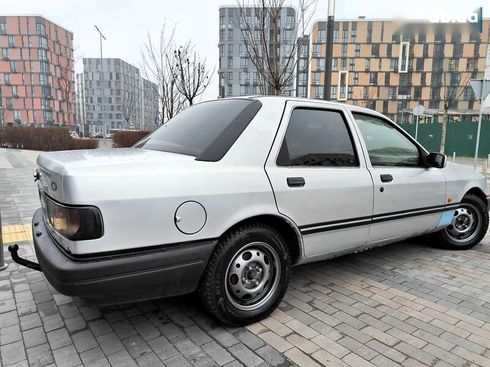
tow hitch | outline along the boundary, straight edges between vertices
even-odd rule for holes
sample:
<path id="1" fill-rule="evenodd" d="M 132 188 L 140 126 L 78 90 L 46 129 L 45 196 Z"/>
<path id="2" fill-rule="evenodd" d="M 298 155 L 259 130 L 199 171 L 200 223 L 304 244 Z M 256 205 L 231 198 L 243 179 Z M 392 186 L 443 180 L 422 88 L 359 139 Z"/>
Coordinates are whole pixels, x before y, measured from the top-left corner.
<path id="1" fill-rule="evenodd" d="M 8 246 L 8 250 L 11 254 L 12 259 L 17 263 L 26 267 L 30 268 L 34 270 L 41 271 L 41 268 L 39 264 L 20 257 L 19 256 L 18 254 L 19 246 L 16 244 Z"/>

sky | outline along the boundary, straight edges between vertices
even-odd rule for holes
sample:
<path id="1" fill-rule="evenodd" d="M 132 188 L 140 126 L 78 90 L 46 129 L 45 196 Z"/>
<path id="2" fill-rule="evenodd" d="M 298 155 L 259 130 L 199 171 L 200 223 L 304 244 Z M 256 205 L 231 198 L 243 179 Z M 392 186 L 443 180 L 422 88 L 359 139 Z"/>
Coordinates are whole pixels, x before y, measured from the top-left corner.
<path id="1" fill-rule="evenodd" d="M 208 66 L 215 69 L 213 78 L 201 100 L 218 98 L 218 79 L 217 74 L 218 62 L 219 6 L 236 5 L 236 0 L 75 0 L 1 0 L 0 14 L 5 15 L 35 14 L 41 15 L 74 33 L 75 60 L 80 60 L 84 57 L 100 57 L 98 33 L 93 25 L 97 25 L 107 38 L 103 43 L 103 56 L 120 58 L 136 66 L 141 68 L 141 49 L 149 34 L 157 41 L 162 25 L 166 24 L 169 30 L 175 27 L 175 40 L 181 44 L 189 40 L 194 44 L 199 54 L 207 60 Z M 435 14 L 448 15 L 456 15 L 468 13 L 483 5 L 483 17 L 490 17 L 490 6 L 484 7 L 484 0 L 336 0 L 335 17 L 339 19 L 351 19 L 363 16 L 376 19 L 398 17 L 402 16 L 409 19 L 427 19 Z M 326 19 L 328 0 L 319 0 L 311 22 Z M 76 72 L 82 71 L 81 60 L 76 65 Z M 286 0 L 286 5 L 294 5 L 298 1 Z"/>

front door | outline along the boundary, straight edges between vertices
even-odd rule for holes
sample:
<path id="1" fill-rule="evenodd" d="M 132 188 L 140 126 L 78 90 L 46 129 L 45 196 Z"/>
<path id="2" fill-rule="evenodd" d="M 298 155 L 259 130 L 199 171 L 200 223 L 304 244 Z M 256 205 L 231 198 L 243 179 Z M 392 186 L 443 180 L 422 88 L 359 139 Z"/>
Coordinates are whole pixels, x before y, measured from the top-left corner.
<path id="1" fill-rule="evenodd" d="M 354 112 L 353 116 L 363 139 L 365 155 L 369 157 L 368 167 L 374 181 L 374 197 L 373 220 L 368 240 L 369 244 L 388 242 L 429 232 L 437 226 L 447 200 L 446 195 L 446 181 L 441 169 L 435 168 L 427 168 L 423 163 L 422 154 L 425 154 L 403 131 L 390 121 L 377 116 Z"/>
<path id="2" fill-rule="evenodd" d="M 279 212 L 291 218 L 299 227 L 303 235 L 305 256 L 315 258 L 365 245 L 368 237 L 373 201 L 373 183 L 364 161 L 360 156 L 361 150 L 357 136 L 351 133 L 352 123 L 346 118 L 347 112 L 341 108 L 325 108 L 325 104 L 288 101 L 277 136 L 266 164 L 266 170 L 274 191 Z"/>

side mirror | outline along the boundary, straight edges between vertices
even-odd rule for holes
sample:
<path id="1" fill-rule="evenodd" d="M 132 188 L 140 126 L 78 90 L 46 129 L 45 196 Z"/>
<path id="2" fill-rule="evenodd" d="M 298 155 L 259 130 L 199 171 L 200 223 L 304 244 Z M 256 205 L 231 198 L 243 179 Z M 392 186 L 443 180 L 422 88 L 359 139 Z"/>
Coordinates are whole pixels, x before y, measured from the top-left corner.
<path id="1" fill-rule="evenodd" d="M 432 152 L 427 155 L 425 159 L 426 165 L 428 167 L 441 168 L 445 168 L 447 159 L 446 155 Z"/>

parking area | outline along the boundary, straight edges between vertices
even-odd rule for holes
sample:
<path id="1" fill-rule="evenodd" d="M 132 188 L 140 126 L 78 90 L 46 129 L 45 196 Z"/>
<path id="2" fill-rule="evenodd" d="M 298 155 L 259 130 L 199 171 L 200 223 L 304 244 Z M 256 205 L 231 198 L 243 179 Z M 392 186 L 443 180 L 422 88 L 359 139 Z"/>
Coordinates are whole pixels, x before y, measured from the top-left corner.
<path id="1" fill-rule="evenodd" d="M 8 268 L 0 273 L 0 365 L 7 366 L 119 366 L 320 366 L 465 366 L 490 366 L 490 235 L 472 251 L 446 251 L 430 247 L 430 241 L 417 239 L 327 261 L 297 267 L 292 270 L 290 287 L 280 307 L 266 320 L 243 328 L 224 327 L 207 316 L 194 295 L 107 307 L 94 307 L 81 300 L 61 295 L 49 285 L 42 274 L 16 265 L 7 253 Z M 32 178 L 37 152 L 0 149 L 0 206 L 5 245 L 19 243 L 22 256 L 34 258 L 30 225 L 31 216 L 39 204 L 36 188 Z"/>

